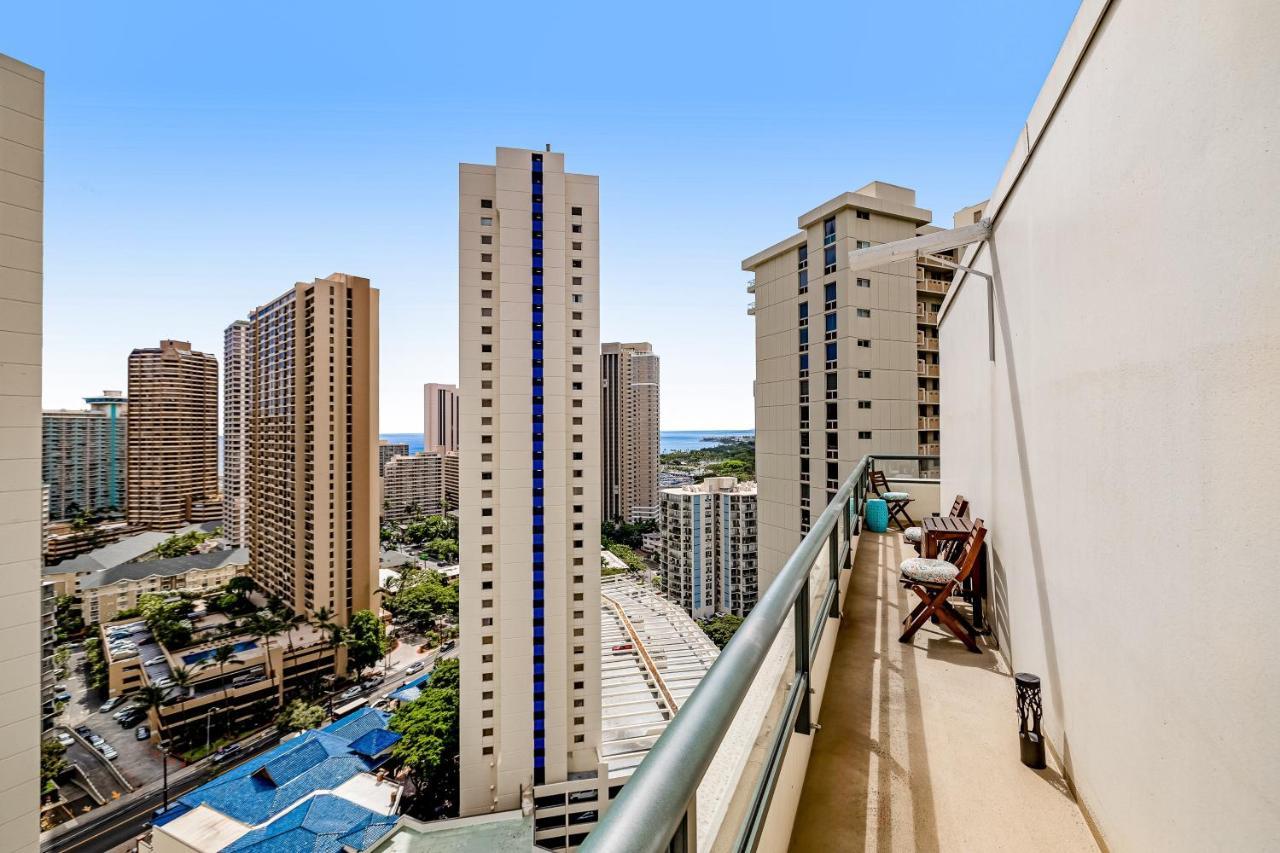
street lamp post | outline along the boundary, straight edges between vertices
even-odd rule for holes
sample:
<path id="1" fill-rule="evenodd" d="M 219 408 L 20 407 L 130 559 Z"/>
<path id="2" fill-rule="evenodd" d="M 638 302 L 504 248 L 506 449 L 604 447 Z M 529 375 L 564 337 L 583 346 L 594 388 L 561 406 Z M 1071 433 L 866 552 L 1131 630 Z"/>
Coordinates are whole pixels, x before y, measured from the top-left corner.
<path id="1" fill-rule="evenodd" d="M 211 740 L 210 739 L 210 734 L 211 716 L 212 712 L 221 710 L 215 706 L 210 706 L 206 712 L 206 754 L 210 747 Z"/>
<path id="2" fill-rule="evenodd" d="M 162 813 L 167 813 L 169 802 L 168 779 L 168 765 L 169 745 L 168 741 L 161 741 L 160 746 L 162 754 L 163 796 L 163 804 Z"/>

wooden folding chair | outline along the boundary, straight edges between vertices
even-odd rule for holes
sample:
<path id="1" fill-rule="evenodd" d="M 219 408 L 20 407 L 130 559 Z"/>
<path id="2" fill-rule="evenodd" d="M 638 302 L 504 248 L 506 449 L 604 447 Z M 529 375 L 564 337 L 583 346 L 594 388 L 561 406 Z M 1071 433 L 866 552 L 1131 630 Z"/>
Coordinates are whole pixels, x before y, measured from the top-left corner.
<path id="1" fill-rule="evenodd" d="M 969 652 L 981 653 L 976 641 L 976 631 L 966 618 L 950 603 L 949 597 L 959 589 L 975 568 L 986 533 L 982 519 L 977 519 L 969 536 L 964 542 L 958 563 L 913 556 L 900 564 L 900 578 L 903 585 L 915 592 L 921 601 L 903 622 L 904 629 L 899 642 L 909 643 L 917 631 L 928 621 L 934 617 L 964 643 Z"/>
<path id="2" fill-rule="evenodd" d="M 869 474 L 869 479 L 872 491 L 886 502 L 889 514 L 900 530 L 904 531 L 915 523 L 908 514 L 906 507 L 913 500 L 909 493 L 891 490 L 884 473 L 873 469 Z"/>
<path id="3" fill-rule="evenodd" d="M 922 554 L 923 540 L 923 529 L 917 525 L 906 529 L 903 533 L 903 540 L 913 546 L 917 554 Z M 968 515 L 969 503 L 962 495 L 957 495 L 954 500 L 948 516 L 954 518 L 962 518 Z M 949 559 L 964 542 L 947 542 L 939 552 L 939 557 L 943 559 Z"/>

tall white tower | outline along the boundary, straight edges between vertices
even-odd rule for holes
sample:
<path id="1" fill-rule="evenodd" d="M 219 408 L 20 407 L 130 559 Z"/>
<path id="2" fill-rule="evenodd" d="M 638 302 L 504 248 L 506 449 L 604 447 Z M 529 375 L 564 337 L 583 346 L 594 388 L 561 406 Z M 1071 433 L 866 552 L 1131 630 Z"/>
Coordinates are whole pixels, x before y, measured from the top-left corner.
<path id="1" fill-rule="evenodd" d="M 598 755 L 600 724 L 599 464 L 600 412 L 598 277 L 598 177 L 565 173 L 561 153 L 498 148 L 494 166 L 461 164 L 459 168 L 461 483 L 461 813 L 467 815 L 517 808 L 529 788 L 542 801 L 593 788 L 607 798 L 607 780 Z M 546 829 L 537 839 L 557 835 Z"/>

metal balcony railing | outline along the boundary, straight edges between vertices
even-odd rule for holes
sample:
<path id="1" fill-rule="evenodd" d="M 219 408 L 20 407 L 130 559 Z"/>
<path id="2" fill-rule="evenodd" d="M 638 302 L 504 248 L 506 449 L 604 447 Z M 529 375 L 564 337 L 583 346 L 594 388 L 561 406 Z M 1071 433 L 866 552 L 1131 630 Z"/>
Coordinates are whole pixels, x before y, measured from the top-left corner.
<path id="1" fill-rule="evenodd" d="M 719 657 L 625 785 L 622 791 L 580 849 L 589 853 L 684 853 L 697 848 L 697 828 L 693 809 L 699 787 L 756 678 L 785 630 L 794 630 L 793 671 L 786 672 L 785 694 L 777 720 L 769 730 L 762 770 L 756 780 L 740 777 L 740 785 L 752 785 L 745 813 L 735 825 L 724 824 L 708 847 L 740 851 L 756 850 L 791 737 L 812 735 L 810 668 L 829 623 L 841 617 L 840 573 L 852 566 L 851 540 L 860 528 L 862 510 L 868 491 L 868 474 L 879 461 L 936 462 L 937 457 L 880 455 L 863 457 L 816 520 Z M 825 555 L 826 571 L 815 575 Z"/>

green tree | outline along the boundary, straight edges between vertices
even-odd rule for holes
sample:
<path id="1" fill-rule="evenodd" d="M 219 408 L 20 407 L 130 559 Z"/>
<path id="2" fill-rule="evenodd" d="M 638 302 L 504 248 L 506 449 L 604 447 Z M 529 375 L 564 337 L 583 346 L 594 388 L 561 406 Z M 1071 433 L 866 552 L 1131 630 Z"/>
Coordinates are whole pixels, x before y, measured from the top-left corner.
<path id="1" fill-rule="evenodd" d="M 259 590 L 258 584 L 250 577 L 243 575 L 238 575 L 228 580 L 225 586 L 226 591 L 235 595 L 241 599 L 247 599 L 249 594 Z"/>
<path id="2" fill-rule="evenodd" d="M 57 673 L 57 677 L 62 677 L 66 672 L 70 658 L 71 652 L 69 646 L 64 644 L 56 647 L 53 656 L 53 663 Z"/>
<path id="3" fill-rule="evenodd" d="M 432 539 L 424 545 L 420 556 L 438 563 L 449 565 L 456 564 L 459 556 L 459 546 L 456 539 Z"/>
<path id="4" fill-rule="evenodd" d="M 393 753 L 407 768 L 419 793 L 411 809 L 415 817 L 430 818 L 456 814 L 454 793 L 458 788 L 459 717 L 459 695 L 456 687 L 436 687 L 437 677 L 434 672 L 431 682 L 416 700 L 401 705 L 392 716 L 390 728 L 403 736 L 393 748 Z M 442 674 L 439 680 L 443 682 L 449 680 Z"/>
<path id="5" fill-rule="evenodd" d="M 264 644 L 267 677 L 272 678 L 270 649 L 272 640 L 286 629 L 285 623 L 269 610 L 262 610 L 252 614 L 245 620 L 244 629 L 252 636 Z"/>
<path id="6" fill-rule="evenodd" d="M 384 602 L 384 607 L 397 619 L 415 631 L 424 632 L 436 627 L 441 620 L 456 623 L 458 616 L 458 586 L 447 582 L 443 575 L 432 569 L 422 569 L 415 567 L 405 567 L 396 585 L 396 589 Z"/>
<path id="7" fill-rule="evenodd" d="M 81 633 L 85 627 L 81 609 L 72 595 L 62 595 L 55 598 L 55 632 L 58 639 L 64 640 L 69 637 Z"/>
<path id="8" fill-rule="evenodd" d="M 228 698 L 228 687 L 225 677 L 225 669 L 230 664 L 240 663 L 241 659 L 236 656 L 234 646 L 226 644 L 215 647 L 212 656 L 201 662 L 200 667 L 205 668 L 218 667 L 224 701 Z"/>
<path id="9" fill-rule="evenodd" d="M 735 615 L 723 614 L 699 623 L 706 634 L 718 647 L 723 648 L 727 645 L 743 622 L 743 618 Z"/>
<path id="10" fill-rule="evenodd" d="M 41 781 L 46 784 L 55 780 L 65 772 L 69 766 L 64 757 L 67 748 L 55 740 L 42 740 L 41 745 Z"/>
<path id="11" fill-rule="evenodd" d="M 155 639 L 162 645 L 171 648 L 178 648 L 188 645 L 191 639 L 192 626 L 184 617 L 186 608 L 179 602 L 168 602 L 165 596 L 155 593 L 146 593 L 139 597 L 139 611 Z"/>
<path id="12" fill-rule="evenodd" d="M 134 695 L 134 701 L 149 712 L 154 711 L 158 729 L 163 729 L 163 719 L 160 714 L 160 709 L 170 697 L 171 688 L 161 688 L 154 685 L 147 685 L 140 688 Z"/>
<path id="13" fill-rule="evenodd" d="M 84 643 L 89 687 L 100 690 L 107 684 L 108 672 L 101 645 L 101 640 L 97 637 L 88 637 Z"/>
<path id="14" fill-rule="evenodd" d="M 171 558 L 184 556 L 193 552 L 204 542 L 219 534 L 205 533 L 201 531 L 191 531 L 187 533 L 172 536 L 160 543 L 155 549 L 154 554 L 160 558 Z"/>
<path id="15" fill-rule="evenodd" d="M 276 718 L 276 726 L 281 734 L 318 728 L 323 724 L 327 716 L 325 709 L 317 705 L 311 704 L 299 699 L 294 699 L 286 705 Z"/>
<path id="16" fill-rule="evenodd" d="M 447 689 L 457 692 L 460 688 L 460 662 L 458 658 L 439 659 L 432 671 L 429 681 L 430 687 L 434 689 Z"/>
<path id="17" fill-rule="evenodd" d="M 353 615 L 349 625 L 347 642 L 349 668 L 358 673 L 381 660 L 388 650 L 389 644 L 383 624 L 376 614 L 368 610 L 360 610 Z"/>
<path id="18" fill-rule="evenodd" d="M 642 573 L 649 569 L 643 558 L 635 551 L 629 547 L 618 543 L 608 545 L 607 550 L 624 561 L 627 565 L 629 570 L 633 572 Z"/>

